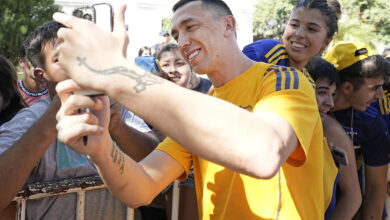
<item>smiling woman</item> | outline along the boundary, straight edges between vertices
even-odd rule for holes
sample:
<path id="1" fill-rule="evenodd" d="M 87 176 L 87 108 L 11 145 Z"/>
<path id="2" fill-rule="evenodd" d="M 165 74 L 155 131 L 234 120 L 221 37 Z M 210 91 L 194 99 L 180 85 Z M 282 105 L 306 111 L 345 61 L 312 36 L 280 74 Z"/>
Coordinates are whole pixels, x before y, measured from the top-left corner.
<path id="1" fill-rule="evenodd" d="M 338 29 L 336 12 L 329 6 L 325 0 L 300 0 L 295 6 L 291 14 L 283 34 L 283 43 L 277 40 L 266 39 L 257 41 L 244 47 L 243 52 L 251 59 L 255 61 L 259 61 L 286 66 L 291 66 L 303 71 L 305 66 L 311 58 L 318 54 L 321 54 L 331 41 L 334 34 Z"/>
<path id="2" fill-rule="evenodd" d="M 194 72 L 192 68 L 183 57 L 180 53 L 178 46 L 175 44 L 167 44 L 162 48 L 157 56 L 161 66 L 162 71 L 159 74 L 159 76 L 173 82 L 178 85 L 183 87 L 204 93 L 208 93 L 210 86 L 211 88 L 211 83 L 208 79 L 198 77 L 196 73 Z"/>

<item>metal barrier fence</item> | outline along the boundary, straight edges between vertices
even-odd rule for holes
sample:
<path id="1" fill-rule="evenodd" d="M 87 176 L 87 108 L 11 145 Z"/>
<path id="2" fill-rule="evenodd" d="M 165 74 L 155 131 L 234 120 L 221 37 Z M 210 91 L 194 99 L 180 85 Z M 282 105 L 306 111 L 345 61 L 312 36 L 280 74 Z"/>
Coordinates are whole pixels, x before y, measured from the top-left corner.
<path id="1" fill-rule="evenodd" d="M 24 220 L 26 217 L 26 204 L 27 200 L 39 199 L 47 197 L 67 194 L 72 193 L 77 193 L 76 220 L 84 220 L 85 200 L 85 192 L 87 191 L 105 188 L 107 187 L 104 184 L 99 175 L 86 177 L 76 178 L 57 181 L 39 182 L 27 185 L 22 188 L 13 200 L 17 202 L 17 211 L 16 220 Z M 175 181 L 173 185 L 172 213 L 171 220 L 178 220 L 179 202 L 179 181 Z M 127 213 L 126 220 L 134 220 L 134 209 L 127 207 Z"/>
<path id="2" fill-rule="evenodd" d="M 91 190 L 106 188 L 99 175 L 94 176 L 69 179 L 55 182 L 54 181 L 30 184 L 27 185 L 22 188 L 13 200 L 17 202 L 17 220 L 24 220 L 26 216 L 26 200 L 45 198 L 46 197 L 66 194 L 73 193 L 77 193 L 77 211 L 76 220 L 84 220 L 85 196 L 85 192 Z M 179 181 L 175 180 L 173 186 L 172 213 L 171 220 L 178 220 L 179 212 Z M 387 180 L 387 184 L 386 207 L 387 213 L 390 213 L 390 164 L 389 166 Z M 134 220 L 134 209 L 127 207 L 127 213 L 126 220 Z M 384 219 L 390 220 L 389 215 Z"/>

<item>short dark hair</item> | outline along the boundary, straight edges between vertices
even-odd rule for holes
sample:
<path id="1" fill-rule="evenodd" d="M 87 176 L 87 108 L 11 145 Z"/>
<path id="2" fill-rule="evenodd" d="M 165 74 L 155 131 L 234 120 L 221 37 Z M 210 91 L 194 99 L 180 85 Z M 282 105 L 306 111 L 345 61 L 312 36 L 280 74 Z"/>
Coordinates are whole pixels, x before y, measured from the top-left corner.
<path id="1" fill-rule="evenodd" d="M 169 43 L 169 44 L 164 45 L 160 50 L 157 55 L 157 59 L 160 60 L 163 53 L 165 52 L 174 51 L 172 50 L 177 50 L 179 51 L 178 45 L 173 43 Z"/>
<path id="2" fill-rule="evenodd" d="M 144 46 L 140 48 L 138 52 L 138 56 L 142 56 L 143 52 L 147 50 L 151 51 L 151 48 L 147 46 Z"/>
<path id="3" fill-rule="evenodd" d="M 305 68 L 309 73 L 315 82 L 316 81 L 320 79 L 327 79 L 329 80 L 331 84 L 336 83 L 336 85 L 339 85 L 340 81 L 339 77 L 338 72 L 334 65 L 330 63 L 324 59 L 320 57 L 315 56 L 308 62 Z"/>
<path id="4" fill-rule="evenodd" d="M 222 0 L 180 0 L 172 7 L 173 12 L 176 12 L 177 9 L 187 4 L 188 3 L 197 1 L 201 1 L 202 5 L 201 3 L 203 9 L 210 9 L 214 11 L 219 17 L 223 17 L 231 15 L 233 15 L 232 11 L 230 9 L 226 3 Z"/>
<path id="5" fill-rule="evenodd" d="M 346 68 L 339 71 L 339 74 L 341 83 L 348 81 L 354 86 L 355 91 L 359 89 L 364 82 L 364 78 L 371 78 L 375 77 L 382 76 L 386 79 L 390 72 L 390 63 L 384 59 L 381 55 L 373 55 L 361 60 Z"/>
<path id="6" fill-rule="evenodd" d="M 61 27 L 65 26 L 55 21 L 50 21 L 39 27 L 30 33 L 27 37 L 25 41 L 26 53 L 29 60 L 35 68 L 36 67 L 45 68 L 45 65 L 43 51 L 44 48 L 47 43 L 55 43 L 58 38 L 57 36 L 57 32 Z"/>
<path id="7" fill-rule="evenodd" d="M 337 1 L 339 0 L 327 0 L 328 5 L 333 9 L 336 14 L 337 18 L 340 19 L 341 15 L 341 6 L 339 2 Z"/>
<path id="8" fill-rule="evenodd" d="M 2 110 L 0 110 L 0 123 L 4 123 L 10 120 L 18 111 L 26 106 L 25 102 L 23 100 L 22 96 L 21 96 L 17 87 L 17 76 L 16 71 L 14 67 L 10 61 L 4 57 L 5 56 L 0 55 L 0 94 L 3 98 L 3 105 L 6 104 L 8 105 Z"/>
<path id="9" fill-rule="evenodd" d="M 328 2 L 325 0 L 300 0 L 295 6 L 293 10 L 294 11 L 299 8 L 302 7 L 306 9 L 315 9 L 319 10 L 325 19 L 325 23 L 326 23 L 328 30 L 327 38 L 328 37 L 329 38 L 334 36 L 334 33 L 338 31 L 338 18 L 336 13 L 333 8 L 329 6 Z"/>
<path id="10" fill-rule="evenodd" d="M 22 42 L 21 42 L 19 46 L 18 57 L 19 58 L 23 60 L 24 60 L 24 59 L 26 56 L 26 52 L 25 41 L 24 41 Z"/>

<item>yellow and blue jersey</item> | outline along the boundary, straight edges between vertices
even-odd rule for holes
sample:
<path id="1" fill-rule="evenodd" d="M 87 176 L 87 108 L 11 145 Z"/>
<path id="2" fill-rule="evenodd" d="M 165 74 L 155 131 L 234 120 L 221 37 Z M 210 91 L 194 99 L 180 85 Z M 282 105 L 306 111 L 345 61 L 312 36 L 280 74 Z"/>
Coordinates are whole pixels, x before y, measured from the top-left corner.
<path id="1" fill-rule="evenodd" d="M 248 45 L 244 47 L 243 52 L 246 56 L 254 61 L 258 62 L 262 62 L 279 65 L 282 66 L 289 66 L 288 63 L 288 55 L 282 42 L 278 40 L 274 39 L 262 39 L 264 40 L 259 40 Z"/>
<path id="2" fill-rule="evenodd" d="M 279 65 L 274 67 L 276 74 L 276 91 L 284 89 L 294 89 L 297 85 L 295 81 L 296 77 L 296 69 L 289 67 L 288 59 L 288 55 L 286 50 L 282 42 L 278 40 L 272 39 L 262 39 L 245 46 L 242 52 L 249 58 L 257 62 L 262 62 Z M 333 177 L 328 177 L 327 181 L 330 180 L 334 184 L 326 191 L 331 190 L 333 192 L 331 200 L 326 199 L 326 208 L 325 219 L 329 219 L 335 207 L 335 199 L 336 195 L 335 186 L 337 185 L 339 173 L 337 176 L 331 175 Z M 308 81 L 313 89 L 314 91 L 316 86 L 314 81 L 307 70 L 305 68 L 301 71 Z M 324 181 L 324 185 L 330 185 L 325 180 Z M 326 149 L 324 154 L 328 153 L 329 149 Z M 327 160 L 323 163 L 326 165 Z"/>
<path id="3" fill-rule="evenodd" d="M 241 174 L 192 154 L 170 138 L 165 139 L 156 149 L 167 153 L 178 161 L 185 169 L 185 173 L 181 178 L 187 176 L 193 164 L 198 206 L 200 219 L 272 219 L 278 215 L 280 219 L 323 219 L 326 208 L 329 206 L 337 173 L 337 169 L 332 160 L 331 154 L 327 147 L 323 137 L 322 126 L 315 97 L 314 90 L 303 74 L 291 67 L 283 67 L 259 62 L 221 87 L 213 89 L 209 94 L 215 97 L 229 102 L 254 114 L 261 114 L 267 112 L 271 112 L 280 116 L 287 120 L 296 133 L 299 143 L 296 149 L 281 167 L 279 174 L 269 179 L 260 179 Z"/>
<path id="4" fill-rule="evenodd" d="M 389 116 L 390 114 L 390 93 L 386 90 L 384 90 L 384 97 L 383 99 L 379 99 L 378 102 L 378 106 L 381 113 L 381 115 L 385 116 Z"/>
<path id="5" fill-rule="evenodd" d="M 288 55 L 286 50 L 282 42 L 278 40 L 274 39 L 262 39 L 245 46 L 242 52 L 249 58 L 254 61 L 259 62 L 263 62 L 287 67 L 291 66 L 288 63 Z M 306 69 L 303 69 L 301 72 L 305 75 L 314 89 L 315 89 L 315 83 L 314 81 Z"/>

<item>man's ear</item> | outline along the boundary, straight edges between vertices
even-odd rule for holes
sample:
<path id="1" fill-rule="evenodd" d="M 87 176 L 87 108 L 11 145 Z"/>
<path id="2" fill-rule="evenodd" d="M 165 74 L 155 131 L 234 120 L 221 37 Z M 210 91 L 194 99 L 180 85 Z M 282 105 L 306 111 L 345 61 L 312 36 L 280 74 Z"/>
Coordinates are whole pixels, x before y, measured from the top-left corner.
<path id="1" fill-rule="evenodd" d="M 231 36 L 232 34 L 235 35 L 236 31 L 236 21 L 234 17 L 230 15 L 224 18 L 225 26 L 226 30 L 225 31 L 224 36 L 227 37 Z"/>
<path id="2" fill-rule="evenodd" d="M 340 91 L 346 95 L 351 95 L 353 92 L 354 91 L 354 87 L 352 83 L 347 81 L 343 82 L 340 86 L 340 90 L 338 91 Z"/>
<path id="3" fill-rule="evenodd" d="M 47 80 L 45 72 L 42 68 L 36 67 L 38 68 L 34 68 L 33 71 L 33 73 L 35 80 L 42 81 L 42 79 Z"/>
<path id="4" fill-rule="evenodd" d="M 24 68 L 24 63 L 22 59 L 20 58 L 18 58 L 18 63 L 21 68 Z"/>

